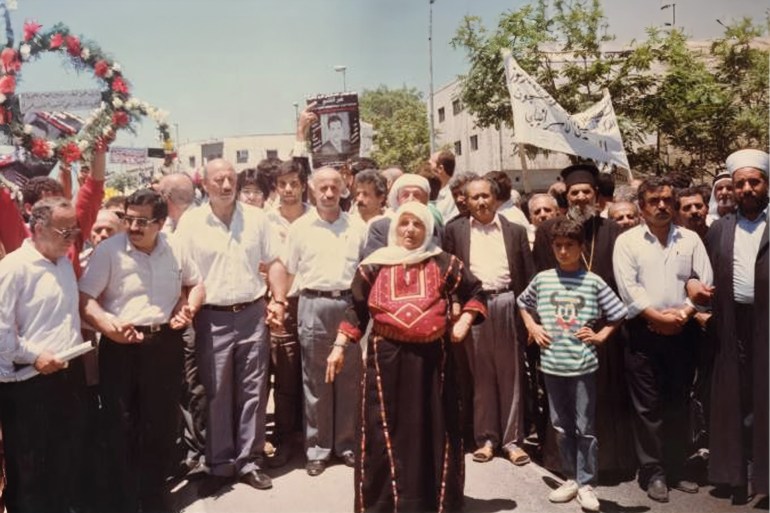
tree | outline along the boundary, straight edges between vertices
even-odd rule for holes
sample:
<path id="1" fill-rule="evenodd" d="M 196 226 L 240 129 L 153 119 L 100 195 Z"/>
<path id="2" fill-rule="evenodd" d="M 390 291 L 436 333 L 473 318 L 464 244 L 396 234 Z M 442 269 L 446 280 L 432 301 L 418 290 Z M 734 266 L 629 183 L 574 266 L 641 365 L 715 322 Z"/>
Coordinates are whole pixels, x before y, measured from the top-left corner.
<path id="1" fill-rule="evenodd" d="M 694 50 L 683 33 L 675 30 L 665 33 L 650 29 L 647 40 L 628 48 L 606 51 L 606 44 L 615 39 L 609 33 L 599 0 L 537 0 L 532 4 L 502 14 L 495 32 L 488 32 L 477 17 L 465 17 L 451 44 L 466 51 L 470 65 L 468 73 L 461 77 L 461 99 L 481 127 L 512 125 L 512 115 L 500 50 L 507 47 L 522 67 L 531 75 L 569 112 L 578 113 L 598 100 L 604 88 L 610 91 L 631 167 L 636 171 L 682 171 L 692 176 L 707 170 L 713 171 L 733 149 L 746 146 L 767 147 L 768 75 L 768 50 L 756 47 L 756 38 L 766 33 L 766 27 L 754 26 L 748 18 L 726 28 L 725 37 L 714 42 L 710 49 L 700 52 Z M 649 140 L 657 135 L 658 141 L 670 149 L 662 159 L 659 147 L 649 146 Z M 528 153 L 537 153 L 537 149 L 527 147 Z"/>
<path id="2" fill-rule="evenodd" d="M 359 106 L 361 119 L 373 125 L 375 148 L 371 156 L 381 168 L 394 166 L 411 171 L 429 159 L 429 132 L 426 106 L 421 94 L 414 88 L 389 89 L 385 86 L 381 86 L 375 90 L 366 90 L 360 95 Z"/>

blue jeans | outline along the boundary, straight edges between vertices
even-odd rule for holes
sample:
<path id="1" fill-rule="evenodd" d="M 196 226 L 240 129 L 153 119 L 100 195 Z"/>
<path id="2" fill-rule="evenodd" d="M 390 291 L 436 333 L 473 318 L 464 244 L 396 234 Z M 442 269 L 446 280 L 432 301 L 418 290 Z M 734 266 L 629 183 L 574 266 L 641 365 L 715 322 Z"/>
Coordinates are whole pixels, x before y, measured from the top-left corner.
<path id="1" fill-rule="evenodd" d="M 565 477 L 576 480 L 579 486 L 594 485 L 597 479 L 598 461 L 598 444 L 595 429 L 596 385 L 595 372 L 586 375 L 566 377 L 543 374 L 548 395 L 550 418 L 557 435 L 557 442 Z"/>

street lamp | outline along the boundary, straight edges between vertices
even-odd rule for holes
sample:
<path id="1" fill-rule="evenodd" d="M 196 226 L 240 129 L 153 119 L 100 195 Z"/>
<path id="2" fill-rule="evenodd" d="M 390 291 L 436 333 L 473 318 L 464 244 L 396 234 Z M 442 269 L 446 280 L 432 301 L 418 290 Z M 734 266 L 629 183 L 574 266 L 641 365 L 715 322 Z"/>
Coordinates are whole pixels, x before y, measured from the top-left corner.
<path id="1" fill-rule="evenodd" d="M 299 116 L 299 112 L 298 108 L 299 106 L 298 102 L 293 102 L 292 104 L 295 110 L 295 125 L 299 126 L 298 125 Z"/>
<path id="2" fill-rule="evenodd" d="M 347 88 L 346 85 L 346 66 L 344 65 L 337 65 L 335 66 L 334 67 L 334 71 L 343 73 L 342 74 L 343 82 L 343 92 L 346 92 Z"/>
<path id="3" fill-rule="evenodd" d="M 667 22 L 663 25 L 668 26 L 672 26 L 670 27 L 675 28 L 676 22 L 676 3 L 671 3 L 669 4 L 665 4 L 660 7 L 660 10 L 664 10 L 670 8 L 672 9 L 672 22 L 670 23 Z"/>
<path id="4" fill-rule="evenodd" d="M 435 0 L 429 0 L 429 29 L 428 33 L 429 51 L 429 73 L 430 77 L 429 88 L 429 105 L 430 113 L 429 117 L 430 125 L 430 148 L 431 156 L 435 151 L 435 136 L 434 113 L 434 95 L 433 72 L 432 43 L 432 7 Z"/>

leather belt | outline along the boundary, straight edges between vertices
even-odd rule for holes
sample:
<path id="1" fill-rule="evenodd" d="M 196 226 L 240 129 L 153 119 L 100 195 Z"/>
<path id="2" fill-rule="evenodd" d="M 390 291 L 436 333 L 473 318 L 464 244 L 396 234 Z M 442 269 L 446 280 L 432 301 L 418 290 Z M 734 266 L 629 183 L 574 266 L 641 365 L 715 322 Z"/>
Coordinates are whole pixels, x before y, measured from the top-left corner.
<path id="1" fill-rule="evenodd" d="M 507 292 L 511 292 L 511 289 L 506 287 L 506 288 L 491 289 L 487 290 L 483 290 L 484 295 L 488 296 L 492 296 L 502 294 Z"/>
<path id="2" fill-rule="evenodd" d="M 162 324 L 157 324 L 138 326 L 134 326 L 133 329 L 145 335 L 156 335 L 162 331 L 163 331 L 171 328 L 167 322 Z"/>
<path id="3" fill-rule="evenodd" d="M 350 289 L 342 290 L 325 291 L 305 288 L 300 293 L 313 297 L 336 298 L 344 297 L 352 293 Z"/>
<path id="4" fill-rule="evenodd" d="M 219 305 L 205 304 L 200 308 L 213 311 L 227 312 L 236 313 L 241 311 L 256 303 L 262 299 L 262 296 L 248 302 L 238 303 L 230 305 Z"/>

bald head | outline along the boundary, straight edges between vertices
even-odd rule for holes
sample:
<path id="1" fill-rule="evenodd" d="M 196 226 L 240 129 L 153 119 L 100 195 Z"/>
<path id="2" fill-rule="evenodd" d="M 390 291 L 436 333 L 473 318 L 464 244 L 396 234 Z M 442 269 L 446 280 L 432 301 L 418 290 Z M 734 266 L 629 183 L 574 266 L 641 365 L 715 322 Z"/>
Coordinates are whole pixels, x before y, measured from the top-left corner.
<path id="1" fill-rule="evenodd" d="M 113 210 L 101 209 L 98 213 L 90 234 L 90 241 L 94 247 L 111 236 L 124 231 L 124 226 L 121 220 Z"/>
<path id="2" fill-rule="evenodd" d="M 159 183 L 159 191 L 166 199 L 169 203 L 173 203 L 179 207 L 186 208 L 193 203 L 195 198 L 194 185 L 192 179 L 185 173 L 175 173 L 164 176 Z"/>

